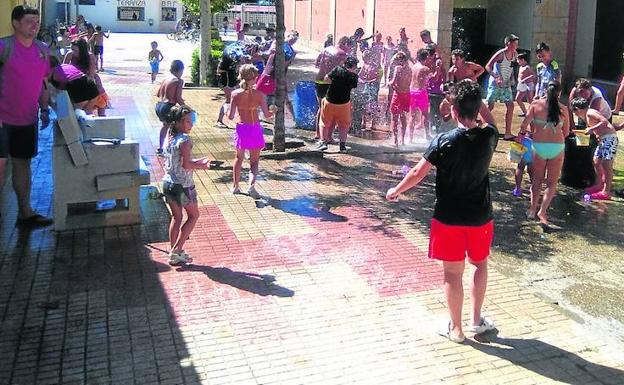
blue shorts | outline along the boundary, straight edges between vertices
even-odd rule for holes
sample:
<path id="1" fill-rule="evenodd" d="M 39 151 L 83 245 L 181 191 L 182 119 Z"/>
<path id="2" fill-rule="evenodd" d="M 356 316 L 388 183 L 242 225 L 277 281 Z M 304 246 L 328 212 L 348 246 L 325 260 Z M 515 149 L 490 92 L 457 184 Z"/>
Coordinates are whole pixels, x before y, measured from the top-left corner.
<path id="1" fill-rule="evenodd" d="M 512 103 L 514 99 L 513 96 L 511 87 L 501 87 L 497 86 L 495 82 L 489 82 L 487 89 L 487 96 L 486 98 L 489 104 L 498 101 L 505 103 Z"/>
<path id="2" fill-rule="evenodd" d="M 158 73 L 159 71 L 159 66 L 160 62 L 155 60 L 154 61 L 150 61 L 151 72 L 154 73 Z"/>

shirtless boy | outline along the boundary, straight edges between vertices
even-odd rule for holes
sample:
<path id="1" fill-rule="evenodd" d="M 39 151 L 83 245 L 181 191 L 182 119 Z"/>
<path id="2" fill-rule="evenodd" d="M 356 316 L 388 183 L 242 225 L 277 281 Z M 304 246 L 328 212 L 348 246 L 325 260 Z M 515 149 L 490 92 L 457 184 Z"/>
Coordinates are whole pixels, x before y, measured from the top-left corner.
<path id="1" fill-rule="evenodd" d="M 617 150 L 618 142 L 618 138 L 615 127 L 597 110 L 590 107 L 589 101 L 582 97 L 577 97 L 570 102 L 574 113 L 581 119 L 587 123 L 586 133 L 590 134 L 594 133 L 599 139 L 599 144 L 594 153 L 594 166 L 596 173 L 596 177 L 595 184 L 585 190 L 594 200 L 610 200 L 612 190 L 613 168 L 613 163 Z M 623 127 L 618 125 L 617 130 Z"/>
<path id="2" fill-rule="evenodd" d="M 110 29 L 107 33 L 102 32 L 102 27 L 96 24 L 94 33 L 89 40 L 89 42 L 93 47 L 93 52 L 95 56 L 96 60 L 96 69 L 99 61 L 99 69 L 96 71 L 103 71 L 103 62 L 104 42 L 104 38 L 110 38 Z"/>
<path id="3" fill-rule="evenodd" d="M 404 138 L 407 125 L 407 114 L 410 108 L 410 87 L 412 76 L 412 71 L 408 63 L 408 56 L 403 52 L 399 51 L 394 56 L 392 60 L 394 64 L 393 71 L 393 75 L 389 83 L 389 88 L 393 91 L 390 106 L 390 111 L 392 115 L 392 125 L 394 137 L 394 142 L 395 146 L 404 145 Z M 401 122 L 401 130 L 399 136 L 398 127 L 399 119 Z"/>
<path id="4" fill-rule="evenodd" d="M 370 49 L 363 52 L 363 58 L 364 64 L 359 72 L 359 82 L 362 88 L 360 98 L 361 107 L 358 112 L 357 105 L 354 105 L 354 126 L 357 126 L 356 118 L 362 117 L 361 129 L 366 129 L 367 124 L 370 120 L 370 129 L 374 131 L 376 122 L 376 113 L 381 77 L 380 64 L 377 58 L 377 53 Z"/>
<path id="5" fill-rule="evenodd" d="M 154 40 L 151 44 L 151 50 L 148 55 L 148 60 L 150 64 L 151 70 L 151 80 L 153 84 L 159 71 L 159 64 L 164 58 L 160 50 L 158 50 L 158 43 Z"/>
<path id="6" fill-rule="evenodd" d="M 430 138 L 429 125 L 429 98 L 427 88 L 428 80 L 435 75 L 438 71 L 435 72 L 427 65 L 431 55 L 427 49 L 419 49 L 417 52 L 416 62 L 412 67 L 410 90 L 410 111 L 411 115 L 410 126 L 410 142 L 412 142 L 417 121 L 419 128 L 425 126 L 425 138 Z M 440 68 L 438 64 L 437 69 Z"/>
<path id="7" fill-rule="evenodd" d="M 184 71 L 184 64 L 179 60 L 174 60 L 171 64 L 170 71 L 172 76 L 161 83 L 161 84 L 156 94 L 160 101 L 156 104 L 155 109 L 156 115 L 163 124 L 163 125 L 160 131 L 159 142 L 159 147 L 157 150 L 157 155 L 162 156 L 163 152 L 164 141 L 166 137 L 169 126 L 169 121 L 168 116 L 171 108 L 177 104 L 184 105 L 185 103 L 182 97 L 182 91 L 184 82 L 181 78 Z"/>
<path id="8" fill-rule="evenodd" d="M 486 70 L 480 65 L 476 63 L 468 61 L 465 61 L 465 55 L 463 50 L 459 49 L 452 50 L 452 65 L 448 72 L 448 80 L 454 83 L 465 79 L 469 79 L 475 82 Z"/>
<path id="9" fill-rule="evenodd" d="M 518 55 L 519 72 L 518 75 L 517 91 L 515 99 L 521 110 L 520 117 L 526 116 L 526 108 L 524 104 L 525 97 L 530 104 L 534 97 L 536 77 L 528 62 L 528 56 L 525 52 Z"/>

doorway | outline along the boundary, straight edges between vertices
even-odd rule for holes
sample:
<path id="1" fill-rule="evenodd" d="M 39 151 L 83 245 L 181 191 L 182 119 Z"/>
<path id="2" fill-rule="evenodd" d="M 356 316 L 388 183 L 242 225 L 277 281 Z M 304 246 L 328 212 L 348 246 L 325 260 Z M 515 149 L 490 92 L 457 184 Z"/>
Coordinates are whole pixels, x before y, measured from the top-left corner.
<path id="1" fill-rule="evenodd" d="M 466 60 L 472 61 L 478 63 L 483 63 L 487 62 L 489 53 L 486 47 L 486 37 L 487 9 L 483 8 L 453 8 L 452 33 L 451 49 L 461 49 L 464 51 Z"/>
<path id="2" fill-rule="evenodd" d="M 621 0 L 599 0 L 597 3 L 596 22 L 594 44 L 593 69 L 592 77 L 599 79 L 616 82 L 619 78 L 622 72 L 624 45 L 624 22 L 624 8 Z"/>

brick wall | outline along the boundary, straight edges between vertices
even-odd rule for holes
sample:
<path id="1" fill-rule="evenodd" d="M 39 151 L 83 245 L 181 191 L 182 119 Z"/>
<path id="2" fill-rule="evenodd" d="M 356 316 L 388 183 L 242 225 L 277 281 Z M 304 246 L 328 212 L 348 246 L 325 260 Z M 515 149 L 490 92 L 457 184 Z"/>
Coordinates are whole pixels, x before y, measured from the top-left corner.
<path id="1" fill-rule="evenodd" d="M 375 29 L 382 33 L 384 37 L 388 35 L 392 36 L 395 42 L 399 39 L 399 27 L 405 27 L 407 35 L 412 41 L 409 45 L 410 50 L 413 54 L 419 48 L 424 47 L 419 35 L 421 30 L 426 28 L 424 24 L 425 14 L 425 0 L 377 0 L 377 5 L 375 15 Z"/>
<path id="2" fill-rule="evenodd" d="M 327 33 L 333 33 L 333 26 L 331 26 L 330 4 L 330 0 L 313 0 L 312 9 L 312 31 L 311 40 L 317 44 L 321 44 L 325 41 Z"/>
<path id="3" fill-rule="evenodd" d="M 368 10 L 367 7 L 367 0 L 352 0 L 346 1 L 336 0 L 336 33 L 337 39 L 343 36 L 352 36 L 356 28 L 361 27 L 366 29 L 366 19 Z"/>

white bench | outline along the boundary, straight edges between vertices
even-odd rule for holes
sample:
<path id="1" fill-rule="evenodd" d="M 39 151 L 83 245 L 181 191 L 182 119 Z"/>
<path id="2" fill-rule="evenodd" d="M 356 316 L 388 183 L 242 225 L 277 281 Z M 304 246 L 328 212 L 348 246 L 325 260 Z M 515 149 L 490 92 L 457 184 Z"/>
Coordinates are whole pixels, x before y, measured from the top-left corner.
<path id="1" fill-rule="evenodd" d="M 54 129 L 53 163 L 54 197 L 54 227 L 56 231 L 109 226 L 137 224 L 141 222 L 139 190 L 141 185 L 149 184 L 149 172 L 139 155 L 139 142 L 125 138 L 125 119 L 121 117 L 91 117 L 78 119 L 66 92 L 60 92 L 56 99 L 56 111 L 58 119 Z"/>

